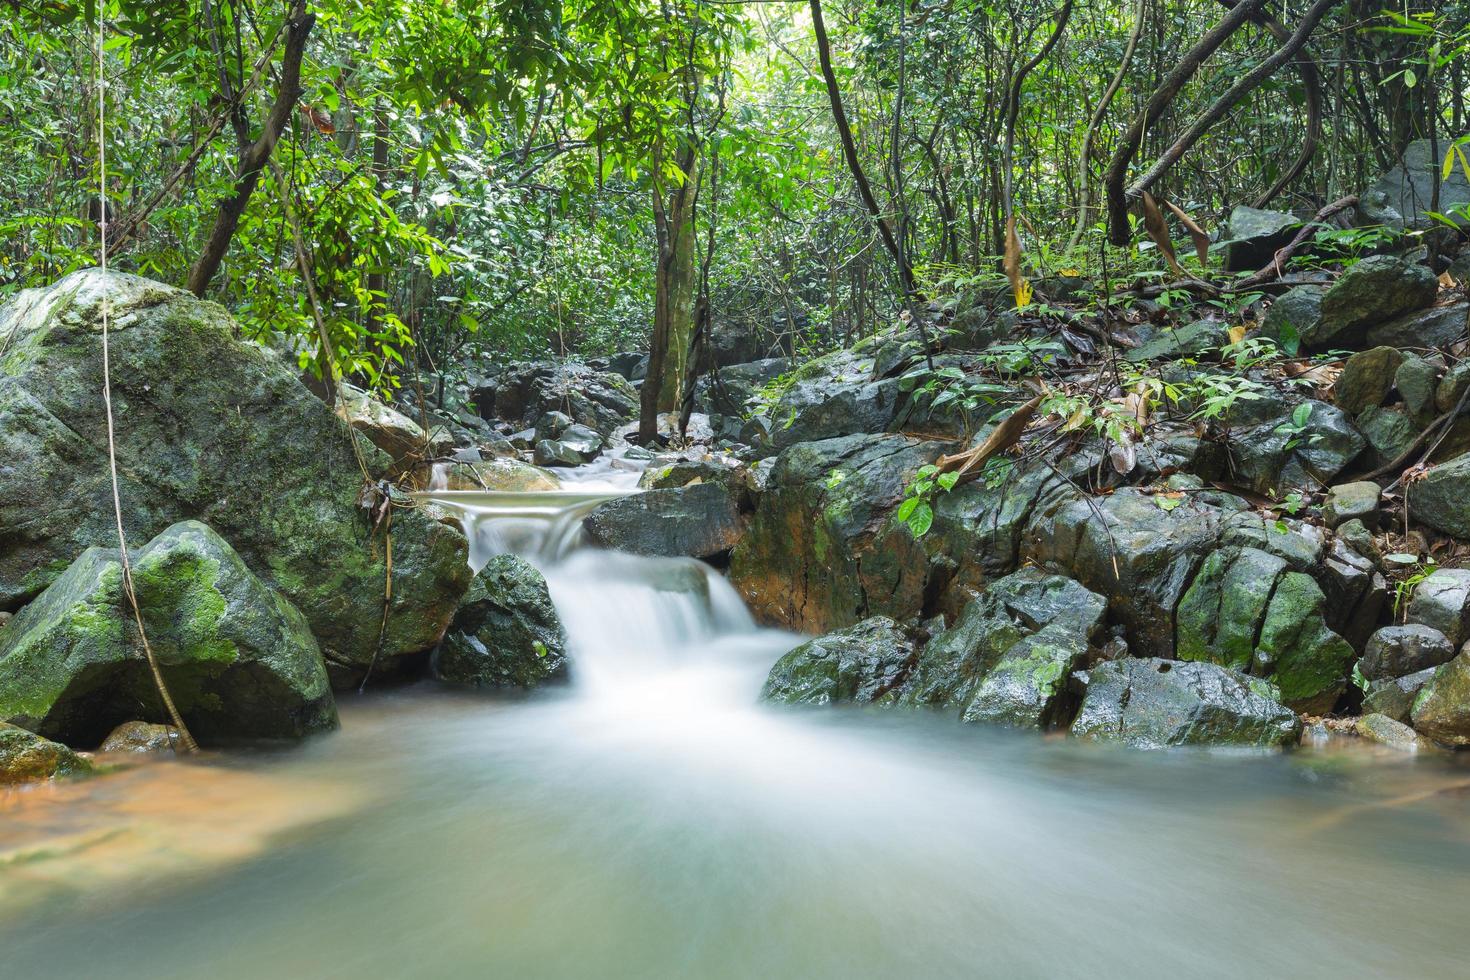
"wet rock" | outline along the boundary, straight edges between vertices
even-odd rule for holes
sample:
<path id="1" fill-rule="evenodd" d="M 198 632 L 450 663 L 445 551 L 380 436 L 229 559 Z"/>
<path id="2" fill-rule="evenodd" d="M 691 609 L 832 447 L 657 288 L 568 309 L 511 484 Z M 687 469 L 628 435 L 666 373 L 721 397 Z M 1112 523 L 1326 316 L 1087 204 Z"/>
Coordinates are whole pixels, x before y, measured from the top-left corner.
<path id="1" fill-rule="evenodd" d="M 1160 330 L 1157 335 L 1139 346 L 1125 353 L 1126 359 L 1135 363 L 1197 355 L 1207 350 L 1222 347 L 1229 343 L 1227 327 L 1224 322 L 1212 319 L 1205 319 L 1179 328 L 1166 327 Z"/>
<path id="2" fill-rule="evenodd" d="M 379 668 L 434 645 L 468 584 L 467 544 L 462 533 L 407 508 L 395 509 L 392 525 L 393 599 L 380 643 L 387 554 L 358 500 L 363 482 L 347 427 L 271 351 L 236 339 L 237 326 L 219 306 L 138 277 L 89 271 L 74 274 L 46 289 L 21 292 L 0 310 L 0 334 L 12 337 L 0 373 L 0 607 L 16 608 L 48 586 L 89 546 L 115 546 L 101 389 L 100 310 L 104 294 L 111 304 L 114 405 L 124 518 L 131 541 L 144 542 L 180 519 L 200 519 L 229 541 L 250 568 L 303 612 L 328 661 L 360 671 L 377 656 Z M 368 444 L 371 468 L 386 468 L 387 457 Z"/>
<path id="3" fill-rule="evenodd" d="M 1357 428 L 1369 445 L 1365 460 L 1373 466 L 1383 466 L 1400 457 L 1413 443 L 1422 430 L 1414 422 L 1399 406 L 1379 407 L 1366 408 L 1356 419 Z"/>
<path id="4" fill-rule="evenodd" d="M 140 721 L 130 721 L 117 726 L 101 743 L 98 752 L 105 754 L 170 754 L 180 750 L 181 746 L 177 729 L 169 725 L 151 723 Z"/>
<path id="5" fill-rule="evenodd" d="M 577 467 L 588 461 L 586 456 L 571 445 L 558 440 L 542 439 L 535 444 L 534 461 L 537 466 L 546 467 Z"/>
<path id="6" fill-rule="evenodd" d="M 1290 213 L 1275 212 L 1239 205 L 1230 212 L 1225 232 L 1225 270 L 1231 272 L 1254 271 L 1271 261 L 1276 251 L 1289 243 L 1303 222 Z"/>
<path id="7" fill-rule="evenodd" d="M 1447 347 L 1459 340 L 1465 333 L 1470 306 L 1462 301 L 1409 313 L 1369 328 L 1366 335 L 1366 343 L 1405 349 L 1430 349 Z"/>
<path id="8" fill-rule="evenodd" d="M 1438 412 L 1446 413 L 1456 408 L 1467 389 L 1470 389 L 1470 359 L 1453 365 L 1444 375 L 1436 388 L 1435 407 Z"/>
<path id="9" fill-rule="evenodd" d="M 1311 406 L 1301 432 L 1295 429 L 1298 405 L 1272 396 L 1257 402 L 1238 405 L 1230 418 L 1230 437 L 1226 447 L 1228 456 L 1216 473 L 1203 470 L 1202 475 L 1220 476 L 1264 494 L 1274 494 L 1295 487 L 1318 487 L 1329 482 L 1363 452 L 1367 442 L 1340 408 L 1316 400 L 1303 403 Z"/>
<path id="10" fill-rule="evenodd" d="M 1437 365 L 1425 359 L 1412 355 L 1407 355 L 1395 375 L 1395 385 L 1403 400 L 1406 411 L 1416 423 L 1422 425 L 1431 420 L 1435 414 L 1435 395 L 1439 377 L 1439 369 Z"/>
<path id="11" fill-rule="evenodd" d="M 692 460 L 678 460 L 665 466 L 652 466 L 645 470 L 639 482 L 640 487 L 647 489 L 673 489 L 700 483 L 712 483 L 725 487 L 742 511 L 750 509 L 758 492 L 751 469 L 737 460 L 713 458 Z"/>
<path id="12" fill-rule="evenodd" d="M 1396 373 L 1404 360 L 1404 355 L 1397 348 L 1381 346 L 1357 353 L 1348 358 L 1333 390 L 1335 403 L 1346 412 L 1355 415 L 1367 408 L 1381 405 L 1393 387 Z"/>
<path id="13" fill-rule="evenodd" d="M 1126 626 L 1135 650 L 1152 655 L 1172 655 L 1174 647 L 1173 612 L 1199 561 L 1215 545 L 1224 512 L 1190 498 L 1168 511 L 1160 507 L 1153 496 L 1127 487 L 1105 498 L 1084 498 L 1073 493 L 1036 510 L 1024 537 L 1021 557 L 1065 573 L 1091 590 L 1107 597 L 1114 617 Z"/>
<path id="14" fill-rule="evenodd" d="M 132 562 L 134 582 L 150 643 L 174 701 L 194 735 L 202 742 L 247 738 L 293 738 L 335 727 L 337 716 L 321 654 L 303 615 L 253 574 L 224 540 L 198 521 L 172 525 L 138 551 Z M 122 567 L 115 550 L 90 548 L 0 635 L 0 719 L 76 744 L 94 744 L 119 723 L 138 718 L 140 707 L 155 719 L 166 717 L 122 591 Z"/>
<path id="15" fill-rule="evenodd" d="M 454 439 L 445 427 L 436 426 L 432 433 L 424 429 L 420 423 L 375 399 L 365 391 L 344 383 L 340 387 L 341 397 L 336 406 L 336 413 L 354 429 L 364 434 L 372 444 L 385 453 L 398 465 L 406 461 L 419 461 L 450 455 L 454 448 Z"/>
<path id="16" fill-rule="evenodd" d="M 444 639 L 431 658 L 432 672 L 439 680 L 466 687 L 529 689 L 548 682 L 565 681 L 569 670 L 566 635 L 552 603 L 544 577 L 525 560 L 513 555 L 496 555 L 477 574 Z"/>
<path id="17" fill-rule="evenodd" d="M 1380 557 L 1380 551 L 1372 534 L 1361 520 L 1349 519 L 1336 528 L 1337 539 L 1358 555 L 1376 563 Z"/>
<path id="18" fill-rule="evenodd" d="M 1302 728 L 1296 714 L 1276 701 L 1267 683 L 1214 664 L 1131 658 L 1099 664 L 1090 671 L 1086 694 L 1071 730 L 1074 736 L 1096 740 L 1116 740 L 1142 749 L 1184 745 L 1282 747 L 1296 744 Z"/>
<path id="19" fill-rule="evenodd" d="M 1314 285 L 1303 285 L 1294 287 L 1275 300 L 1267 310 L 1260 329 L 1260 336 L 1273 340 L 1290 350 L 1305 337 L 1317 330 L 1322 316 L 1322 301 L 1327 291 L 1326 287 Z"/>
<path id="20" fill-rule="evenodd" d="M 1328 627 L 1341 636 L 1355 649 L 1360 649 L 1377 626 L 1379 615 L 1388 597 L 1387 582 L 1375 565 L 1375 559 L 1364 556 L 1339 535 L 1319 566 L 1308 569 L 1322 589 L 1326 598 L 1325 614 Z M 1361 522 L 1350 521 L 1344 527 L 1355 525 L 1361 529 Z"/>
<path id="21" fill-rule="evenodd" d="M 887 617 L 878 616 L 807 642 L 784 655 L 773 667 L 761 691 L 762 700 L 776 703 L 821 705 L 841 703 L 865 704 L 878 701 L 902 684 L 915 663 L 915 642 L 912 636 Z"/>
<path id="22" fill-rule="evenodd" d="M 1282 701 L 1299 711 L 1329 711 L 1346 685 L 1348 670 L 1354 650 L 1326 624 L 1324 595 L 1313 579 L 1301 572 L 1288 571 L 1284 560 L 1254 549 L 1220 549 L 1209 556 L 1178 605 L 1176 655 L 1185 660 L 1210 662 L 1273 680 Z"/>
<path id="23" fill-rule="evenodd" d="M 1423 689 L 1433 678 L 1438 668 L 1429 668 L 1422 671 L 1400 677 L 1365 682 L 1363 707 L 1365 712 L 1379 713 L 1404 723 L 1409 723 L 1414 704 Z"/>
<path id="24" fill-rule="evenodd" d="M 473 392 L 475 403 L 487 418 L 500 418 L 519 428 L 531 427 L 549 412 L 556 411 L 606 437 L 636 416 L 638 409 L 638 392 L 622 375 L 597 370 L 572 362 L 541 362 L 513 363 L 492 382 L 487 382 Z"/>
<path id="25" fill-rule="evenodd" d="M 11 724 L 0 723 L 0 787 L 28 782 L 86 775 L 92 771 L 92 766 L 68 747 Z"/>
<path id="26" fill-rule="evenodd" d="M 1427 626 L 1443 634 L 1451 645 L 1458 646 L 1470 639 L 1470 569 L 1437 569 L 1416 586 L 1406 614 L 1406 622 Z"/>
<path id="27" fill-rule="evenodd" d="M 901 392 L 897 378 L 873 380 L 873 354 L 865 348 L 838 351 L 816 359 L 797 369 L 772 409 L 772 425 L 767 442 L 768 452 L 777 452 L 794 444 L 862 433 L 875 433 L 887 431 L 898 413 Z"/>
<path id="28" fill-rule="evenodd" d="M 1416 752 L 1421 748 L 1421 741 L 1413 729 L 1397 720 L 1386 715 L 1375 713 L 1358 717 L 1355 725 L 1357 733 L 1364 738 L 1401 751 Z"/>
<path id="29" fill-rule="evenodd" d="M 560 482 L 555 475 L 545 469 L 513 459 L 500 458 L 474 463 L 454 463 L 445 469 L 445 490 L 482 490 L 508 492 L 536 492 L 560 489 Z"/>
<path id="30" fill-rule="evenodd" d="M 937 457 L 944 446 L 895 435 L 862 434 L 793 445 L 777 457 L 748 532 L 733 551 L 730 578 L 758 619 L 815 635 L 850 626 L 872 615 L 887 615 L 900 620 L 920 614 L 932 571 L 928 554 L 907 528 L 892 520 L 914 471 Z"/>
<path id="31" fill-rule="evenodd" d="M 647 491 L 603 503 L 587 515 L 582 524 L 588 539 L 597 545 L 634 554 L 675 557 L 713 558 L 728 552 L 740 541 L 746 527 L 738 502 L 728 486 L 717 483 L 696 483 L 682 487 Z"/>
<path id="32" fill-rule="evenodd" d="M 1368 328 L 1408 313 L 1429 307 L 1435 302 L 1438 292 L 1437 279 L 1427 267 L 1394 255 L 1374 255 L 1360 260 L 1347 270 L 1323 297 L 1321 319 L 1302 339 L 1306 349 L 1323 350 L 1356 346 L 1363 341 Z"/>
<path id="33" fill-rule="evenodd" d="M 1322 506 L 1323 521 L 1332 529 L 1350 520 L 1358 520 L 1365 525 L 1378 523 L 1381 489 L 1375 482 L 1361 481 L 1348 484 L 1341 484 L 1330 488 Z"/>
<path id="34" fill-rule="evenodd" d="M 1439 184 L 1438 211 L 1450 216 L 1461 205 L 1470 204 L 1470 185 L 1458 168 L 1454 168 L 1447 179 L 1441 180 L 1443 156 L 1447 141 L 1441 139 L 1436 154 L 1434 141 L 1426 139 L 1411 142 L 1405 150 L 1402 160 L 1385 174 L 1361 195 L 1359 210 L 1364 224 L 1386 224 L 1394 228 L 1427 229 L 1439 227 L 1427 213 L 1435 200 L 1435 185 Z M 1457 223 L 1463 224 L 1463 219 L 1456 218 Z"/>
<path id="35" fill-rule="evenodd" d="M 793 365 L 789 358 L 779 357 L 722 367 L 717 373 L 701 376 L 696 385 L 696 404 L 701 410 L 739 418 L 746 413 L 750 401 L 757 393 L 789 371 Z"/>
<path id="36" fill-rule="evenodd" d="M 589 461 L 594 458 L 603 450 L 604 440 L 598 433 L 583 425 L 573 423 L 565 428 L 558 438 L 559 442 Z"/>
<path id="37" fill-rule="evenodd" d="M 1063 702 L 1065 681 L 1101 635 L 1107 601 L 1069 578 L 1026 568 L 996 580 L 966 605 L 954 626 L 934 636 L 921 652 L 913 676 L 898 699 L 905 704 L 958 712 L 962 720 L 991 722 L 1023 727 L 1045 726 L 1056 720 L 1057 709 Z"/>
<path id="38" fill-rule="evenodd" d="M 574 422 L 568 415 L 559 411 L 550 411 L 543 414 L 536 422 L 534 427 L 535 439 L 540 440 L 552 440 L 559 439 L 562 435 Z"/>
<path id="39" fill-rule="evenodd" d="M 1421 624 L 1383 626 L 1370 637 L 1358 665 L 1358 672 L 1367 680 L 1380 680 L 1402 677 L 1444 664 L 1455 656 L 1455 648 L 1441 631 Z"/>
<path id="40" fill-rule="evenodd" d="M 1411 714 L 1412 724 L 1416 731 L 1443 744 L 1455 746 L 1470 745 L 1470 652 L 1463 651 L 1452 660 L 1436 669 L 1434 675 L 1421 691 L 1414 704 Z"/>

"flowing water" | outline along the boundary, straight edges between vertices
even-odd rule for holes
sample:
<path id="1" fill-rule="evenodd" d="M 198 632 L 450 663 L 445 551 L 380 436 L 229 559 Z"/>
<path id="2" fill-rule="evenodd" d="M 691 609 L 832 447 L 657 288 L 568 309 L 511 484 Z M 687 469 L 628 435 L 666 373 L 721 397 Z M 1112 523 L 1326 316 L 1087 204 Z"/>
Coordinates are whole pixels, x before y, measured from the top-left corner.
<path id="1" fill-rule="evenodd" d="M 796 638 L 756 628 L 728 584 L 695 563 L 638 559 L 577 549 L 575 513 L 592 497 L 628 491 L 626 476 L 606 474 L 554 497 L 448 496 L 475 528 L 477 562 L 495 547 L 517 547 L 541 563 L 570 636 L 577 676 L 569 690 L 516 699 L 448 692 L 428 684 L 342 701 L 342 731 L 290 750 L 147 766 L 116 776 L 0 797 L 0 977 L 309 977 L 1086 977 L 1395 976 L 1464 977 L 1470 945 L 1461 931 L 1470 896 L 1470 769 L 1456 760 L 1327 747 L 1281 755 L 1139 752 L 958 726 L 942 718 L 865 712 L 775 710 L 756 703 L 764 672 Z"/>

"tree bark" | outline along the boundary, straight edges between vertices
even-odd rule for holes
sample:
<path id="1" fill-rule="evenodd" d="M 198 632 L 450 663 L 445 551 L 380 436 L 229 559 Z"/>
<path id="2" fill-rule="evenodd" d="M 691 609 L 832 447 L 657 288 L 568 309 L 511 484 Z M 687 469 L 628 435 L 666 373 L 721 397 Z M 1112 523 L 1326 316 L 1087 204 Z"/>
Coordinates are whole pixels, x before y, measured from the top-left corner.
<path id="1" fill-rule="evenodd" d="M 315 21 L 315 15 L 306 12 L 304 0 L 296 0 L 291 10 L 276 97 L 260 135 L 241 156 L 234 193 L 223 201 L 201 256 L 190 271 L 186 287 L 197 296 L 203 297 L 223 261 L 242 216 L 258 184 L 262 172 L 271 159 L 274 149 L 289 120 L 300 95 L 300 71 L 306 40 Z"/>

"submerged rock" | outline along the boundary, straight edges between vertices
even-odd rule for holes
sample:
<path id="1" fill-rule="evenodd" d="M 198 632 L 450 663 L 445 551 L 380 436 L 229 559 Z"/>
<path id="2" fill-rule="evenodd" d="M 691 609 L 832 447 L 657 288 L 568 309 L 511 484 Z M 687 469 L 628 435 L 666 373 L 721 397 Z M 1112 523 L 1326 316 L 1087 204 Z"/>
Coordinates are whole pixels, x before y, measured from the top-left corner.
<path id="1" fill-rule="evenodd" d="M 1096 740 L 1117 740 L 1141 749 L 1183 745 L 1283 747 L 1297 743 L 1302 727 L 1296 714 L 1276 701 L 1268 683 L 1213 664 L 1130 658 L 1102 663 L 1090 671 L 1086 695 L 1071 731 L 1074 736 Z"/>
<path id="2" fill-rule="evenodd" d="M 124 521 L 131 541 L 146 541 L 180 519 L 201 519 L 231 543 L 249 567 L 301 609 L 329 662 L 360 672 L 376 657 L 379 668 L 436 643 L 469 581 L 464 535 L 409 508 L 394 508 L 392 520 L 392 601 L 382 634 L 387 548 L 359 500 L 363 483 L 348 428 L 270 350 L 234 339 L 238 328 L 221 307 L 139 277 L 93 271 L 74 273 L 47 289 L 23 291 L 0 309 L 0 336 L 11 336 L 0 370 L 0 607 L 15 608 L 38 594 L 89 547 L 116 544 L 108 474 L 106 426 L 101 399 L 100 313 L 104 295 L 111 304 L 114 408 Z"/>
<path id="3" fill-rule="evenodd" d="M 302 614 L 254 575 L 224 540 L 198 521 L 172 525 L 138 551 L 132 562 L 134 584 L 150 643 L 172 697 L 193 734 L 203 742 L 244 738 L 293 738 L 336 727 L 337 715 L 321 654 Z M 122 588 L 123 568 L 114 550 L 90 548 L 0 634 L 0 719 L 76 744 L 96 744 L 116 725 L 138 717 L 140 707 L 157 720 L 166 718 Z"/>
<path id="4" fill-rule="evenodd" d="M 717 483 L 695 483 L 681 487 L 646 491 L 606 502 L 591 511 L 582 523 L 589 541 L 603 547 L 635 554 L 670 557 L 712 558 L 729 552 L 740 540 L 746 525 L 735 497 L 727 486 Z"/>
<path id="5" fill-rule="evenodd" d="M 841 703 L 871 704 L 885 698 L 905 681 L 915 662 L 915 644 L 913 636 L 887 617 L 878 616 L 867 619 L 853 626 L 813 639 L 784 655 L 773 667 L 761 691 L 762 700 L 777 703 L 823 705 Z"/>
<path id="6" fill-rule="evenodd" d="M 161 754 L 177 752 L 180 748 L 179 730 L 169 725 L 156 724 L 139 721 L 130 721 L 117 726 L 103 741 L 97 751 L 101 754 Z"/>
<path id="7" fill-rule="evenodd" d="M 85 775 L 92 772 L 92 765 L 64 745 L 51 741 L 15 725 L 0 722 L 0 786 L 13 785 L 28 782 Z"/>
<path id="8" fill-rule="evenodd" d="M 530 689 L 546 682 L 565 681 L 568 675 L 567 639 L 543 576 L 525 560 L 513 555 L 497 555 L 477 574 L 442 643 L 431 658 L 434 676 L 443 681 L 461 686 Z"/>

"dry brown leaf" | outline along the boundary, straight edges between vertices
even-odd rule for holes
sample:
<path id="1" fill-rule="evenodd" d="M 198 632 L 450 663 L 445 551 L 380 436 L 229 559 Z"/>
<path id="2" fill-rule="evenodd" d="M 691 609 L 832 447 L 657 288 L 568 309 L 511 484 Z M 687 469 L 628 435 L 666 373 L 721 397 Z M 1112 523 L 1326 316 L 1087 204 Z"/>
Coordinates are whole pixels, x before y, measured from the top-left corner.
<path id="1" fill-rule="evenodd" d="M 1166 205 L 1190 234 L 1193 243 L 1202 268 L 1206 268 L 1208 264 L 1209 236 L 1196 221 L 1183 210 L 1172 202 L 1166 201 Z"/>
<path id="2" fill-rule="evenodd" d="M 1154 198 L 1145 190 L 1141 198 L 1141 207 L 1146 232 L 1159 249 L 1171 268 L 1179 275 L 1184 276 L 1185 272 L 1179 263 L 1170 238 L 1166 222 Z"/>
<path id="3" fill-rule="evenodd" d="M 981 446 L 965 452 L 941 457 L 936 464 L 940 472 L 958 471 L 961 481 L 978 477 L 984 464 L 989 458 L 1014 446 L 1034 416 L 1043 398 L 1039 395 L 1019 408 L 997 426 Z"/>
<path id="4" fill-rule="evenodd" d="M 1021 272 L 1021 248 L 1016 229 L 1015 217 L 1013 214 L 1007 223 L 1004 259 L 1004 270 L 1010 282 L 1017 309 L 1029 305 L 1032 294 L 1032 288 Z"/>
<path id="5" fill-rule="evenodd" d="M 1243 340 L 1247 332 L 1246 326 L 1234 326 L 1227 329 L 1228 340 L 1232 344 L 1238 344 Z"/>

